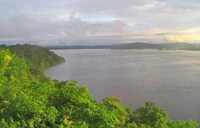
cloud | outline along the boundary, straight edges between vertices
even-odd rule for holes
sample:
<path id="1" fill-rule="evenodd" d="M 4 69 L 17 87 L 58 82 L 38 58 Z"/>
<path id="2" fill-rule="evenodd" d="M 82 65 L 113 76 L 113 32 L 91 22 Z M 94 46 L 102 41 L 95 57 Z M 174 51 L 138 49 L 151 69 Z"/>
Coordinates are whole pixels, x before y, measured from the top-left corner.
<path id="1" fill-rule="evenodd" d="M 189 33 L 185 34 L 176 34 L 172 35 L 172 34 L 166 36 L 166 39 L 171 42 L 199 42 L 200 40 L 200 33 Z"/>
<path id="2" fill-rule="evenodd" d="M 178 33 L 182 30 L 196 28 L 200 25 L 200 2 L 197 0 L 155 0 L 86 0 L 43 0 L 39 1 L 31 0 L 0 0 L 0 39 L 11 39 L 34 40 L 54 42 L 76 40 L 77 42 L 84 39 L 89 40 L 93 37 L 93 40 L 101 38 L 107 40 L 103 37 L 109 36 L 118 40 L 124 39 L 125 40 L 135 41 L 142 40 L 166 41 L 183 40 L 187 41 L 197 40 L 195 36 L 192 37 L 192 33 L 198 33 L 200 29 L 196 29 L 191 32 L 188 32 L 191 36 L 190 40 L 183 35 L 174 35 L 173 33 Z M 156 36 L 159 33 L 171 33 L 168 37 Z M 134 36 L 139 34 L 147 35 L 146 36 L 137 38 Z"/>
<path id="3" fill-rule="evenodd" d="M 147 33 L 146 31 L 147 35 L 153 35 L 151 36 L 161 33 L 163 33 L 164 30 L 160 28 L 154 28 L 147 30 Z"/>
<path id="4" fill-rule="evenodd" d="M 125 25 L 122 21 L 118 20 L 115 20 L 113 24 L 114 26 L 115 31 L 119 33 L 122 33 L 124 31 L 124 27 Z"/>

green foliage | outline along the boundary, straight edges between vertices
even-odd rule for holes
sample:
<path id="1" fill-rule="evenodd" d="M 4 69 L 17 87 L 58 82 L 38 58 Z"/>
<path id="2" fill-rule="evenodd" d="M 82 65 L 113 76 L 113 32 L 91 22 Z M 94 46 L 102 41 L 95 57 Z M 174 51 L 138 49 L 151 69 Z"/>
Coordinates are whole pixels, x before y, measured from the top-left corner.
<path id="1" fill-rule="evenodd" d="M 31 45 L 26 45 L 28 44 L 23 45 L 17 44 L 18 45 L 13 45 L 9 46 L 1 45 L 0 48 L 6 48 L 10 50 L 11 52 L 11 53 L 15 54 L 19 57 L 21 58 L 25 58 L 27 61 L 28 65 L 30 69 L 30 73 L 34 76 L 38 76 L 38 74 L 40 78 L 42 74 L 43 76 L 43 70 L 47 68 L 48 67 L 64 62 L 64 60 L 63 58 L 58 56 L 54 53 L 45 48 L 39 46 Z"/>
<path id="2" fill-rule="evenodd" d="M 198 128 L 200 125 L 200 124 L 195 121 L 190 120 L 192 121 L 173 121 L 171 120 L 168 125 L 169 125 L 170 128 Z"/>
<path id="3" fill-rule="evenodd" d="M 120 100 L 115 98 L 107 97 L 103 99 L 103 104 L 105 108 L 115 114 L 117 123 L 116 122 L 115 127 L 121 127 L 125 125 L 128 120 L 129 122 L 129 112 L 127 107 L 123 106 L 120 104 Z"/>
<path id="4" fill-rule="evenodd" d="M 152 127 L 159 128 L 165 128 L 167 127 L 168 117 L 167 113 L 164 110 L 152 103 L 146 102 L 144 106 L 142 106 L 135 111 L 134 114 L 135 117 L 134 118 L 135 122 L 139 125 L 139 124 L 143 124 L 148 125 Z"/>
<path id="5" fill-rule="evenodd" d="M 127 107 L 120 104 L 120 100 L 115 98 L 105 97 L 102 103 L 96 102 L 88 92 L 88 88 L 84 87 L 78 87 L 76 81 L 65 81 L 61 82 L 44 77 L 42 79 L 37 77 L 32 80 L 33 74 L 30 76 L 30 63 L 34 60 L 23 59 L 19 53 L 15 55 L 5 49 L 6 50 L 0 50 L 0 127 L 5 128 L 17 128 L 21 127 L 28 128 L 52 128 L 50 127 L 57 128 L 97 128 L 188 128 L 198 128 L 199 123 L 192 121 L 174 121 L 169 119 L 166 112 L 158 106 L 152 103 L 145 103 L 145 105 L 135 110 L 131 110 Z M 45 67 L 49 66 L 46 61 L 46 65 L 37 71 L 42 72 Z M 24 56 L 28 55 L 30 53 L 20 53 Z M 41 59 L 37 61 L 44 64 Z M 36 68 L 37 66 L 32 68 Z"/>

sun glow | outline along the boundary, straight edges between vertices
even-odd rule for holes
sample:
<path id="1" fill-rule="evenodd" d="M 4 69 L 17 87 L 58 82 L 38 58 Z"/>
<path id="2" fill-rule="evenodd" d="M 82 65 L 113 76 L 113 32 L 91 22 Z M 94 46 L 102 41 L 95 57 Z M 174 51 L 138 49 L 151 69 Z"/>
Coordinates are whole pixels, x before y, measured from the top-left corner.
<path id="1" fill-rule="evenodd" d="M 186 34 L 171 34 L 166 36 L 168 37 L 166 37 L 168 41 L 177 42 L 195 42 L 200 41 L 200 33 L 190 33 Z"/>

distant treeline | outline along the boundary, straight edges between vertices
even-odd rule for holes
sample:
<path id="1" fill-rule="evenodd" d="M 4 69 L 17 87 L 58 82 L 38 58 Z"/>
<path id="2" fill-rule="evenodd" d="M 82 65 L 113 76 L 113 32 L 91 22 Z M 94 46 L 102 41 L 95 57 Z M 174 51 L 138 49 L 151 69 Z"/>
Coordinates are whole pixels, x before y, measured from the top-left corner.
<path id="1" fill-rule="evenodd" d="M 105 45 L 93 45 L 95 46 L 88 45 L 82 46 L 78 45 L 70 46 L 46 46 L 46 48 L 51 49 L 150 49 L 167 50 L 200 50 L 200 44 L 196 44 L 180 43 L 170 43 L 156 44 L 146 43 L 138 42 L 136 43 L 121 44 Z"/>

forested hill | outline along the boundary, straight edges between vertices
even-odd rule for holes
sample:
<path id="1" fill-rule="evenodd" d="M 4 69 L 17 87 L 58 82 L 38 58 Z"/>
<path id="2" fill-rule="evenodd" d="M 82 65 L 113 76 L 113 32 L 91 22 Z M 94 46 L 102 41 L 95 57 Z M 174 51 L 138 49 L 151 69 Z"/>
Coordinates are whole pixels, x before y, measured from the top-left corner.
<path id="1" fill-rule="evenodd" d="M 84 87 L 78 87 L 76 81 L 63 81 L 61 82 L 45 77 L 41 79 L 38 76 L 33 79 L 32 78 L 34 74 L 30 75 L 30 68 L 38 70 L 39 72 L 43 71 L 43 68 L 63 61 L 62 57 L 56 62 L 45 62 L 57 57 L 51 52 L 47 51 L 47 50 L 37 46 L 21 45 L 8 47 L 6 46 L 1 46 L 0 53 L 0 128 L 198 128 L 200 124 L 194 121 L 175 121 L 168 118 L 168 114 L 161 108 L 153 103 L 149 102 L 146 103 L 142 106 L 135 110 L 133 110 L 129 107 L 121 105 L 119 99 L 107 97 L 101 102 L 96 101 L 88 92 L 88 88 Z M 52 56 L 48 58 L 44 58 L 47 56 Z M 8 49 L 9 49 L 13 52 L 11 53 Z M 38 66 L 41 69 L 37 69 Z"/>
<path id="2" fill-rule="evenodd" d="M 158 44 L 146 43 L 140 42 L 137 42 L 133 43 L 123 43 L 119 44 L 105 45 L 93 45 L 95 46 L 88 45 L 84 45 L 64 46 L 46 46 L 46 48 L 51 49 L 150 49 L 167 50 L 196 50 L 200 51 L 200 45 L 199 43 L 195 44 L 183 43 L 166 43 Z"/>
<path id="3" fill-rule="evenodd" d="M 0 48 L 5 48 L 9 49 L 11 53 L 15 54 L 19 57 L 21 58 L 25 58 L 25 60 L 27 60 L 30 70 L 31 74 L 36 75 L 43 75 L 43 71 L 48 67 L 64 62 L 64 58 L 61 57 L 57 55 L 53 52 L 52 52 L 45 48 L 39 46 L 33 45 L 24 44 L 24 45 L 17 44 L 17 45 L 6 46 L 4 45 L 0 45 Z"/>

